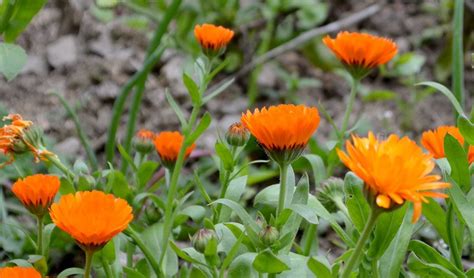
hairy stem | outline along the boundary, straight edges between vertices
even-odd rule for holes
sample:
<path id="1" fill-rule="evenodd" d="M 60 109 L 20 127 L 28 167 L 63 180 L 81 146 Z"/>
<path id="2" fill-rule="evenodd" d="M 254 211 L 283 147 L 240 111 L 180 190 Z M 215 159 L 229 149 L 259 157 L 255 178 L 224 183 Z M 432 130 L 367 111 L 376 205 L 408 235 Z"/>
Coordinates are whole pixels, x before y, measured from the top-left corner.
<path id="1" fill-rule="evenodd" d="M 354 78 L 353 77 L 352 83 L 351 90 L 349 98 L 349 102 L 348 102 L 344 116 L 342 125 L 340 133 L 343 139 L 344 137 L 345 139 L 345 134 L 347 130 L 349 123 L 350 118 L 357 93 L 359 82 L 360 81 Z"/>
<path id="2" fill-rule="evenodd" d="M 276 214 L 276 219 L 283 210 L 285 206 L 286 192 L 287 175 L 288 171 L 288 165 L 284 163 L 283 162 L 280 166 L 280 185 L 279 200 L 277 209 Z"/>

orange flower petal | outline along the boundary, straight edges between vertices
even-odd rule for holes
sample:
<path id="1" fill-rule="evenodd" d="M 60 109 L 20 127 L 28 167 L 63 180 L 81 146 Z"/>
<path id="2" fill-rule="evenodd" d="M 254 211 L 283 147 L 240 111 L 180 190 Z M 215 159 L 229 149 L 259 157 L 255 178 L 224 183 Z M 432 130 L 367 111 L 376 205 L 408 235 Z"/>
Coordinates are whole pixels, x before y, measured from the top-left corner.
<path id="1" fill-rule="evenodd" d="M 345 31 L 338 33 L 335 39 L 333 39 L 327 36 L 323 38 L 323 42 L 345 65 L 355 66 L 370 69 L 386 63 L 392 59 L 397 54 L 398 50 L 397 45 L 392 40 L 364 33 L 350 32 Z"/>
<path id="2" fill-rule="evenodd" d="M 439 197 L 441 198 L 448 197 L 444 194 L 431 191 L 450 187 L 450 184 L 440 181 L 441 177 L 437 175 L 432 175 L 431 173 L 435 165 L 430 154 L 425 154 L 419 146 L 407 137 L 400 138 L 396 135 L 390 135 L 386 140 L 379 140 L 371 131 L 367 138 L 361 138 L 357 136 L 352 136 L 352 142 L 348 140 L 346 143 L 346 152 L 338 150 L 338 155 L 343 163 L 352 171 L 365 182 L 365 184 L 377 195 L 376 204 L 381 207 L 389 209 L 391 201 L 401 205 L 406 200 L 413 202 L 415 206 L 415 213 L 414 218 L 418 219 L 421 214 L 421 202 L 427 201 L 426 197 Z"/>
<path id="3" fill-rule="evenodd" d="M 196 38 L 200 44 L 202 48 L 206 49 L 210 49 L 216 51 L 222 48 L 227 46 L 227 45 L 234 36 L 234 32 L 231 30 L 223 27 L 210 24 L 204 24 L 200 25 L 196 25 L 194 29 L 194 34 Z"/>
<path id="4" fill-rule="evenodd" d="M 433 157 L 437 159 L 445 157 L 444 144 L 444 139 L 447 134 L 451 135 L 458 140 L 461 145 L 465 144 L 464 143 L 464 139 L 458 128 L 454 126 L 441 126 L 436 129 L 423 132 L 421 142 L 425 149 L 429 151 L 433 156 Z"/>
<path id="5" fill-rule="evenodd" d="M 58 227 L 72 236 L 76 241 L 85 246 L 100 246 L 105 244 L 116 235 L 126 229 L 133 218 L 132 209 L 124 199 L 116 198 L 111 194 L 107 194 L 100 191 L 84 191 L 73 194 L 64 195 L 59 202 L 52 205 L 50 209 L 50 215 L 52 220 Z"/>
<path id="6" fill-rule="evenodd" d="M 23 267 L 17 266 L 15 267 L 6 267 L 0 268 L 0 277 L 3 278 L 39 278 L 43 277 L 41 275 L 35 268 L 31 267 Z"/>
<path id="7" fill-rule="evenodd" d="M 173 132 L 169 131 L 165 131 L 159 133 L 154 140 L 155 147 L 161 159 L 165 161 L 172 162 L 176 161 L 180 150 L 184 140 L 184 138 L 179 132 L 175 131 Z M 185 156 L 188 157 L 195 148 L 195 144 L 190 145 L 186 150 Z"/>
<path id="8" fill-rule="evenodd" d="M 43 211 L 47 209 L 50 205 L 58 191 L 60 186 L 60 179 L 56 176 L 51 175 L 35 174 L 37 175 L 32 175 L 25 178 L 17 180 L 12 186 L 12 190 L 16 197 L 22 202 L 24 206 L 30 209 L 33 213 Z"/>

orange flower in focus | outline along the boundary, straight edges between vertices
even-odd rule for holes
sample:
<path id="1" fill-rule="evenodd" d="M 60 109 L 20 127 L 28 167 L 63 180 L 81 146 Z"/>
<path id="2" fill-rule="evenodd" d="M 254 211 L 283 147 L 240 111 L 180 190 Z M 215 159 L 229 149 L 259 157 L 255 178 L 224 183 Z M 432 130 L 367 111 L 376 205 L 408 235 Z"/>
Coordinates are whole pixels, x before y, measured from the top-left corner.
<path id="1" fill-rule="evenodd" d="M 227 46 L 227 45 L 233 37 L 235 33 L 231 30 L 221 26 L 217 26 L 210 24 L 203 24 L 201 25 L 196 25 L 194 29 L 194 34 L 199 43 L 204 50 L 211 50 L 216 52 L 222 49 Z"/>
<path id="2" fill-rule="evenodd" d="M 242 114 L 241 121 L 267 153 L 274 160 L 279 163 L 283 162 L 288 163 L 299 157 L 312 135 L 318 127 L 320 120 L 319 114 L 317 109 L 313 107 L 307 107 L 303 105 L 282 104 L 275 106 L 270 106 L 269 108 L 255 109 L 253 113 L 249 111 Z"/>
<path id="3" fill-rule="evenodd" d="M 158 133 L 154 140 L 155 147 L 161 159 L 165 166 L 172 166 L 176 162 L 179 152 L 184 140 L 184 138 L 179 132 L 175 131 L 174 132 L 170 131 L 166 131 Z M 185 156 L 187 158 L 195 148 L 195 144 L 193 144 L 186 149 Z"/>
<path id="4" fill-rule="evenodd" d="M 41 275 L 35 268 L 31 267 L 23 267 L 18 266 L 14 267 L 6 267 L 0 268 L 0 278 L 39 278 L 43 277 Z"/>
<path id="5" fill-rule="evenodd" d="M 132 209 L 126 201 L 109 194 L 99 191 L 83 191 L 72 194 L 64 195 L 58 203 L 54 203 L 50 209 L 50 215 L 53 222 L 62 230 L 71 235 L 84 250 L 92 250 L 100 248 L 115 236 L 127 228 L 133 218 Z"/>
<path id="6" fill-rule="evenodd" d="M 353 75 L 356 74 L 355 77 L 362 78 L 371 69 L 384 64 L 391 60 L 398 52 L 397 45 L 392 40 L 364 33 L 350 32 L 344 31 L 338 33 L 335 39 L 332 39 L 329 35 L 323 38 L 323 43 L 347 66 Z"/>
<path id="7" fill-rule="evenodd" d="M 59 177 L 50 175 L 36 174 L 27 177 L 23 179 L 19 179 L 13 184 L 12 191 L 16 196 L 30 212 L 38 216 L 42 216 L 46 213 L 59 189 L 60 185 Z"/>
<path id="8" fill-rule="evenodd" d="M 445 137 L 448 133 L 458 140 L 461 145 L 465 144 L 464 143 L 464 138 L 457 127 L 453 126 L 441 126 L 436 129 L 423 132 L 422 136 L 421 143 L 433 156 L 433 157 L 437 159 L 445 157 L 444 142 Z"/>
<path id="9" fill-rule="evenodd" d="M 412 222 L 416 222 L 419 218 L 421 214 L 422 202 L 428 203 L 427 197 L 447 198 L 447 194 L 431 191 L 437 189 L 448 188 L 451 184 L 440 181 L 441 177 L 437 175 L 430 175 L 435 166 L 431 155 L 423 153 L 422 149 L 414 142 L 407 137 L 400 138 L 396 135 L 390 135 L 387 140 L 380 141 L 370 132 L 367 138 L 361 138 L 357 136 L 352 136 L 353 143 L 347 140 L 346 145 L 347 154 L 341 150 L 337 150 L 339 157 L 344 164 L 360 178 L 364 181 L 367 187 L 374 196 L 377 206 L 385 209 L 389 209 L 394 205 L 401 205 L 406 201 L 410 201 L 414 203 L 414 213 L 412 218 Z"/>

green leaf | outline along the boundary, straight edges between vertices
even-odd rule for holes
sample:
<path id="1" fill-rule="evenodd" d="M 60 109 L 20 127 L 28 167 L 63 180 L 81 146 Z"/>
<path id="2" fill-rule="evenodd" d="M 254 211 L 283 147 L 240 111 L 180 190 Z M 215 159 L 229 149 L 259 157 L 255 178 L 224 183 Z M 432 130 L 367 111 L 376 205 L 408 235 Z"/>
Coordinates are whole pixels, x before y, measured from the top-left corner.
<path id="1" fill-rule="evenodd" d="M 368 204 L 362 192 L 363 182 L 356 176 L 352 172 L 348 172 L 345 177 L 344 182 L 345 183 L 344 187 L 346 195 L 346 205 L 348 209 L 351 218 L 357 230 L 361 233 L 367 221 L 370 209 Z"/>
<path id="2" fill-rule="evenodd" d="M 48 253 L 49 254 L 50 243 L 51 239 L 51 235 L 56 225 L 52 223 L 47 225 L 43 228 L 43 235 L 42 244 L 43 248 L 42 253 L 46 258 Z"/>
<path id="3" fill-rule="evenodd" d="M 32 265 L 29 261 L 22 259 L 13 259 L 15 260 L 11 260 L 7 263 L 22 267 L 32 267 Z"/>
<path id="4" fill-rule="evenodd" d="M 245 238 L 245 234 L 243 232 L 237 239 L 233 245 L 232 245 L 231 249 L 227 252 L 226 256 L 223 261 L 221 267 L 221 271 L 220 273 L 223 278 L 223 274 L 232 262 L 239 251 L 244 238 Z"/>
<path id="5" fill-rule="evenodd" d="M 140 273 L 141 272 L 132 268 L 128 267 L 124 266 L 126 267 L 123 267 L 123 270 L 126 275 L 127 278 L 146 278 L 148 277 L 144 275 Z"/>
<path id="6" fill-rule="evenodd" d="M 186 145 L 190 145 L 194 143 L 200 136 L 209 126 L 212 120 L 212 119 L 209 113 L 207 111 L 204 115 L 196 128 L 186 140 Z"/>
<path id="7" fill-rule="evenodd" d="M 165 96 L 168 102 L 180 121 L 181 127 L 185 127 L 187 124 L 183 113 L 181 109 L 176 102 L 172 96 L 168 91 L 168 89 L 166 89 L 165 92 Z"/>
<path id="8" fill-rule="evenodd" d="M 446 212 L 439 203 L 431 198 L 426 198 L 430 201 L 427 203 L 423 202 L 422 207 L 423 214 L 433 226 L 436 230 L 439 235 L 445 242 L 449 242 L 447 229 L 446 224 Z"/>
<path id="9" fill-rule="evenodd" d="M 20 35 L 30 22 L 33 18 L 41 9 L 48 0 L 23 0 L 21 1 L 16 1 L 15 7 L 6 27 L 4 35 L 5 42 L 12 42 Z"/>
<path id="10" fill-rule="evenodd" d="M 210 204 L 214 204 L 219 203 L 224 205 L 230 208 L 237 214 L 244 224 L 245 225 L 251 228 L 253 232 L 258 233 L 261 229 L 255 221 L 247 212 L 241 205 L 234 201 L 226 199 L 219 199 Z"/>
<path id="11" fill-rule="evenodd" d="M 450 101 L 454 108 L 457 112 L 460 115 L 464 115 L 464 112 L 461 106 L 456 98 L 450 90 L 443 85 L 439 83 L 428 81 L 424 82 L 423 82 L 415 84 L 415 86 L 417 86 L 422 85 L 431 87 L 437 90 L 446 96 Z"/>
<path id="12" fill-rule="evenodd" d="M 159 165 L 157 162 L 151 161 L 146 161 L 139 166 L 137 172 L 138 184 L 139 188 L 142 188 L 149 182 Z"/>
<path id="13" fill-rule="evenodd" d="M 223 164 L 224 169 L 231 172 L 234 166 L 234 161 L 231 153 L 229 149 L 224 144 L 220 142 L 216 142 L 215 147 L 216 153 L 219 157 L 221 161 Z"/>
<path id="14" fill-rule="evenodd" d="M 248 176 L 242 176 L 235 179 L 231 180 L 226 191 L 225 195 L 225 199 L 231 200 L 237 202 L 239 201 L 246 188 L 247 180 Z M 219 222 L 223 223 L 228 221 L 231 215 L 232 211 L 230 208 L 226 207 L 222 207 L 220 214 L 219 221 Z"/>
<path id="15" fill-rule="evenodd" d="M 206 264 L 199 260 L 194 258 L 189 255 L 183 250 L 179 247 L 172 241 L 170 241 L 170 246 L 175 253 L 182 259 L 190 263 L 196 264 L 208 267 Z"/>
<path id="16" fill-rule="evenodd" d="M 458 117 L 457 124 L 461 133 L 466 141 L 467 141 L 469 145 L 474 146 L 474 124 L 469 121 L 466 117 L 461 115 L 461 116 Z"/>
<path id="17" fill-rule="evenodd" d="M 379 267 L 380 277 L 393 278 L 397 278 L 399 277 L 403 262 L 404 262 L 410 239 L 415 227 L 415 225 L 411 223 L 411 213 L 406 213 L 400 228 L 397 233 L 395 237 L 392 241 L 387 249 L 380 259 Z M 412 211 L 411 207 L 409 210 Z"/>
<path id="18" fill-rule="evenodd" d="M 201 103 L 201 98 L 198 85 L 197 85 L 191 77 L 185 73 L 183 73 L 183 81 L 191 97 L 192 101 L 193 104 L 198 105 Z"/>
<path id="19" fill-rule="evenodd" d="M 206 214 L 206 210 L 204 207 L 196 205 L 191 205 L 180 211 L 176 217 L 175 221 L 175 225 L 179 225 L 185 222 L 190 218 L 195 222 L 199 222 L 204 218 Z"/>
<path id="20" fill-rule="evenodd" d="M 375 238 L 371 241 L 370 246 L 368 251 L 368 255 L 373 259 L 378 260 L 384 253 L 390 244 L 400 228 L 407 210 L 407 206 L 406 204 L 401 207 L 393 211 L 385 213 L 379 216 L 376 225 L 374 232 Z"/>
<path id="21" fill-rule="evenodd" d="M 203 98 L 203 104 L 207 103 L 209 101 L 213 98 L 217 96 L 223 92 L 235 81 L 235 78 L 233 78 L 227 81 L 223 84 L 213 91 L 209 93 L 205 96 Z"/>
<path id="22" fill-rule="evenodd" d="M 314 209 L 306 205 L 298 204 L 293 204 L 289 206 L 289 210 L 290 209 L 302 217 L 307 221 L 312 224 L 319 224 L 318 220 L 317 215 Z"/>
<path id="23" fill-rule="evenodd" d="M 319 186 L 322 181 L 326 179 L 326 169 L 323 161 L 321 157 L 317 155 L 313 154 L 307 154 L 302 156 L 311 166 L 313 174 L 314 181 L 316 187 Z"/>
<path id="24" fill-rule="evenodd" d="M 307 265 L 308 267 L 317 278 L 332 278 L 331 270 L 328 266 L 321 262 L 315 257 L 310 257 L 308 260 Z"/>
<path id="25" fill-rule="evenodd" d="M 60 180 L 60 186 L 59 191 L 61 195 L 63 195 L 75 193 L 75 189 L 74 186 L 70 180 L 64 177 L 61 177 Z"/>
<path id="26" fill-rule="evenodd" d="M 370 102 L 385 101 L 392 100 L 396 98 L 398 94 L 395 92 L 388 90 L 375 90 L 370 92 L 362 98 L 366 102 Z"/>
<path id="27" fill-rule="evenodd" d="M 286 264 L 274 254 L 273 254 L 271 250 L 267 249 L 259 253 L 255 258 L 252 265 L 255 269 L 256 270 L 261 273 L 279 273 L 286 270 L 290 269 L 287 264 Z"/>
<path id="28" fill-rule="evenodd" d="M 459 215 L 467 226 L 469 230 L 471 237 L 471 241 L 474 242 L 474 213 L 472 213 L 474 210 L 474 199 L 470 198 L 468 199 L 465 195 L 461 189 L 454 180 L 448 177 L 448 181 L 452 184 L 451 188 L 448 191 L 451 199 L 456 209 L 459 213 Z"/>
<path id="29" fill-rule="evenodd" d="M 97 6 L 101 8 L 111 8 L 115 6 L 119 3 L 119 0 L 97 0 Z"/>
<path id="30" fill-rule="evenodd" d="M 243 278 L 241 277 L 250 278 L 256 278 L 258 277 L 258 273 L 256 272 L 252 266 L 252 264 L 254 260 L 258 253 L 254 253 L 250 252 L 249 253 L 245 253 L 239 256 L 233 261 L 229 267 L 228 276 L 226 277 L 231 278 Z"/>
<path id="31" fill-rule="evenodd" d="M 84 269 L 80 268 L 69 268 L 64 270 L 56 277 L 59 278 L 65 278 L 70 277 L 76 275 L 84 275 Z"/>
<path id="32" fill-rule="evenodd" d="M 453 273 L 458 277 L 465 277 L 464 273 L 460 270 L 447 259 L 440 254 L 432 247 L 425 243 L 418 240 L 413 240 L 409 243 L 408 250 L 409 250 L 414 252 L 418 258 L 430 264 L 441 266 L 446 269 Z"/>
<path id="33" fill-rule="evenodd" d="M 5 76 L 8 81 L 10 81 L 16 77 L 26 63 L 27 59 L 27 55 L 25 51 L 19 46 L 14 44 L 6 43 L 0 43 L 0 72 Z"/>
<path id="34" fill-rule="evenodd" d="M 131 191 L 129 187 L 128 183 L 123 173 L 117 170 L 111 170 L 107 176 L 107 188 L 112 190 L 113 194 L 117 197 L 123 198 L 127 198 Z"/>
<path id="35" fill-rule="evenodd" d="M 464 192 L 467 192 L 471 188 L 470 181 L 469 165 L 466 152 L 457 139 L 455 139 L 451 134 L 447 134 L 444 139 L 444 147 L 446 156 L 451 168 L 451 177 L 460 185 Z"/>
<path id="36" fill-rule="evenodd" d="M 395 61 L 393 65 L 393 73 L 397 75 L 398 76 L 406 76 L 413 75 L 419 72 L 420 72 L 421 68 L 427 59 L 422 55 L 411 52 L 407 52 L 399 56 Z"/>
<path id="37" fill-rule="evenodd" d="M 419 276 L 416 277 L 427 277 L 425 278 L 434 277 L 446 278 L 450 277 L 454 278 L 457 276 L 445 268 L 441 266 L 436 264 L 426 263 L 420 260 L 414 253 L 410 253 L 408 258 L 407 265 L 410 271 Z"/>

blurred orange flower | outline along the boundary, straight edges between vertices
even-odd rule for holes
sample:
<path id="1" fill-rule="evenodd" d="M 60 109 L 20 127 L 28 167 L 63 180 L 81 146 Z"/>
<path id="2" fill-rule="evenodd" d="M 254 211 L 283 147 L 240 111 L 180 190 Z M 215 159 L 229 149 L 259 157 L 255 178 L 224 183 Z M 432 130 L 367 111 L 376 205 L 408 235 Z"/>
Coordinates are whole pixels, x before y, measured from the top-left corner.
<path id="1" fill-rule="evenodd" d="M 46 213 L 59 189 L 60 185 L 59 177 L 51 175 L 36 174 L 27 177 L 23 179 L 19 179 L 13 184 L 12 191 L 28 210 L 37 216 L 41 216 Z"/>
<path id="2" fill-rule="evenodd" d="M 223 27 L 210 24 L 204 24 L 200 25 L 196 25 L 194 29 L 194 34 L 203 49 L 208 49 L 214 51 L 218 51 L 223 48 L 227 46 L 227 45 L 234 36 L 234 32 L 231 30 Z"/>
<path id="3" fill-rule="evenodd" d="M 53 222 L 62 230 L 71 235 L 82 248 L 86 250 L 93 250 L 104 245 L 116 235 L 126 229 L 133 218 L 132 209 L 126 201 L 109 194 L 99 191 L 84 191 L 73 194 L 64 195 L 58 203 L 54 203 L 50 209 L 50 215 Z"/>
<path id="4" fill-rule="evenodd" d="M 0 128 L 0 149 L 5 155 L 9 156 L 9 160 L 4 164 L 8 164 L 13 162 L 14 158 L 15 148 L 15 143 L 22 140 L 22 138 L 24 135 L 24 130 L 32 125 L 32 121 L 24 121 L 21 116 L 22 115 L 16 114 L 11 114 L 3 118 L 3 120 L 10 120 L 11 124 L 6 125 Z"/>
<path id="5" fill-rule="evenodd" d="M 16 266 L 14 267 L 6 267 L 0 268 L 0 277 L 3 278 L 39 278 L 43 277 L 41 275 L 35 268 L 31 267 L 24 267 Z"/>
<path id="6" fill-rule="evenodd" d="M 361 138 L 357 136 L 352 136 L 353 144 L 348 140 L 346 143 L 347 154 L 341 150 L 337 150 L 339 157 L 344 164 L 360 178 L 364 181 L 367 187 L 375 198 L 375 202 L 377 206 L 385 209 L 389 209 L 394 205 L 401 205 L 406 201 L 410 201 L 414 203 L 414 213 L 412 218 L 412 222 L 416 222 L 419 218 L 421 214 L 422 202 L 428 203 L 427 197 L 432 197 L 447 198 L 447 194 L 431 191 L 437 189 L 448 188 L 451 184 L 440 181 L 441 177 L 437 175 L 431 175 L 435 165 L 431 155 L 423 153 L 422 149 L 413 141 L 406 137 L 400 138 L 396 135 L 391 135 L 385 140 L 378 140 L 371 131 L 366 138 Z"/>
<path id="7" fill-rule="evenodd" d="M 445 136 L 448 134 L 452 135 L 462 146 L 464 143 L 464 138 L 457 127 L 453 126 L 441 126 L 435 129 L 423 132 L 422 136 L 421 143 L 433 156 L 433 157 L 437 159 L 445 157 L 444 142 Z"/>
<path id="8" fill-rule="evenodd" d="M 344 31 L 338 33 L 335 39 L 332 39 L 329 35 L 323 38 L 323 43 L 347 66 L 349 66 L 349 69 L 360 73 L 361 77 L 369 70 L 373 68 L 386 63 L 392 59 L 397 54 L 398 50 L 397 45 L 392 40 L 364 33 L 350 32 Z"/>
<path id="9" fill-rule="evenodd" d="M 305 147 L 313 133 L 315 132 L 319 125 L 320 119 L 317 108 L 304 106 L 304 105 L 283 104 L 275 106 L 270 106 L 269 108 L 255 109 L 254 112 L 248 111 L 242 114 L 241 121 L 271 158 L 278 162 L 291 162 L 299 156 Z"/>
<path id="10" fill-rule="evenodd" d="M 154 140 L 155 148 L 164 164 L 173 165 L 176 161 L 181 147 L 183 143 L 184 139 L 183 135 L 176 131 L 163 131 L 156 136 Z M 187 148 L 185 153 L 185 157 L 189 157 L 189 156 L 194 149 L 196 144 L 192 144 L 191 146 Z"/>

